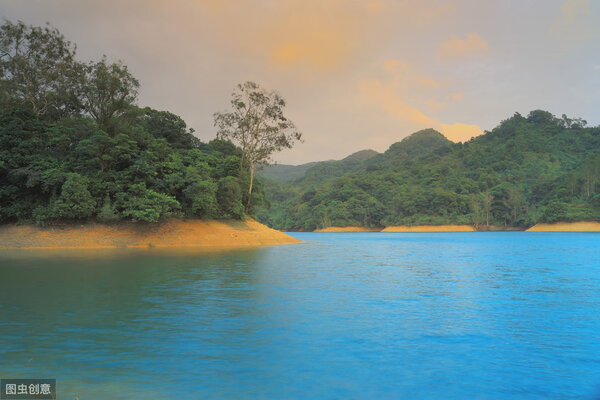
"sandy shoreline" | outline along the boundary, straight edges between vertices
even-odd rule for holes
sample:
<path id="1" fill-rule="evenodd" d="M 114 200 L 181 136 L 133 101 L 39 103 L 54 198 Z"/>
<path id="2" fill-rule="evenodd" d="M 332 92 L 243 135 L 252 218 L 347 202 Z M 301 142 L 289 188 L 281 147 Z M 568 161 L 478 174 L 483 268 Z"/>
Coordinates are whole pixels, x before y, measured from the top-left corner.
<path id="1" fill-rule="evenodd" d="M 358 226 L 338 227 L 330 227 L 313 231 L 316 232 L 379 232 L 390 233 L 394 232 L 401 233 L 432 233 L 455 232 L 500 232 L 521 231 L 525 228 L 500 226 L 481 226 L 476 228 L 470 225 L 419 225 L 417 226 L 389 226 L 382 229 L 374 228 L 367 228 Z M 538 232 L 600 232 L 600 222 L 584 221 L 580 222 L 545 224 L 538 224 L 525 230 L 527 231 Z"/>
<path id="2" fill-rule="evenodd" d="M 470 225 L 421 225 L 419 226 L 391 226 L 383 228 L 369 228 L 357 226 L 337 227 L 331 227 L 313 230 L 313 232 L 332 232 L 330 233 L 339 232 L 403 232 L 407 233 L 432 232 L 432 233 L 439 232 L 472 232 L 476 230 Z"/>
<path id="3" fill-rule="evenodd" d="M 398 232 L 413 233 L 430 232 L 434 233 L 439 232 L 474 232 L 475 230 L 473 226 L 467 225 L 421 225 L 419 226 L 389 226 L 382 230 L 382 232 Z"/>
<path id="4" fill-rule="evenodd" d="M 314 230 L 313 232 L 335 233 L 352 232 L 379 232 L 382 230 L 379 228 L 371 228 L 356 226 L 349 226 L 345 227 L 330 227 L 318 229 Z"/>
<path id="5" fill-rule="evenodd" d="M 600 222 L 581 221 L 583 222 L 562 223 L 546 224 L 537 224 L 527 230 L 527 231 L 548 232 L 600 232 Z"/>
<path id="6" fill-rule="evenodd" d="M 245 248 L 281 244 L 298 243 L 298 240 L 282 232 L 274 230 L 249 218 L 245 221 L 170 220 L 156 225 L 138 225 L 131 223 L 114 225 L 92 224 L 45 228 L 28 225 L 24 226 L 10 225 L 0 227 L 0 249 L 105 249 L 128 248 L 175 248 L 179 247 L 218 248 Z"/>

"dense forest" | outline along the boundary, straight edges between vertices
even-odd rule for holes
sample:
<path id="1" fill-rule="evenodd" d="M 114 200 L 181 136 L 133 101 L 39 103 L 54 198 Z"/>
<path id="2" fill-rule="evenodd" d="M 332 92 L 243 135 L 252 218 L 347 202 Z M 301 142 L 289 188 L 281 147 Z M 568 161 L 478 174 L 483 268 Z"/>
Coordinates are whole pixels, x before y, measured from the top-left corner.
<path id="1" fill-rule="evenodd" d="M 359 152 L 343 160 L 317 163 L 308 167 L 300 179 L 289 179 L 293 169 L 277 170 L 277 166 L 268 168 L 264 178 L 269 208 L 259 211 L 259 219 L 273 227 L 286 230 L 309 230 L 331 226 L 357 226 L 378 227 L 397 225 L 445 224 L 470 224 L 481 227 L 492 225 L 526 227 L 541 222 L 600 220 L 600 191 L 596 188 L 600 175 L 600 127 L 589 128 L 582 119 L 558 118 L 546 111 L 536 110 L 525 116 L 516 114 L 492 130 L 465 143 L 452 143 L 437 131 L 431 129 L 417 132 L 397 143 L 381 154 L 370 151 Z"/>
<path id="2" fill-rule="evenodd" d="M 139 83 L 122 62 L 110 63 L 106 58 L 86 63 L 76 60 L 75 46 L 52 27 L 34 27 L 19 23 L 4 22 L 0 29 L 0 224 L 13 222 L 46 224 L 58 221 L 95 220 L 106 222 L 125 220 L 153 222 L 169 216 L 204 218 L 243 218 L 247 207 L 250 214 L 263 197 L 260 183 L 255 184 L 251 203 L 247 198 L 249 179 L 247 169 L 241 166 L 241 150 L 228 141 L 218 140 L 203 144 L 177 115 L 136 105 Z"/>

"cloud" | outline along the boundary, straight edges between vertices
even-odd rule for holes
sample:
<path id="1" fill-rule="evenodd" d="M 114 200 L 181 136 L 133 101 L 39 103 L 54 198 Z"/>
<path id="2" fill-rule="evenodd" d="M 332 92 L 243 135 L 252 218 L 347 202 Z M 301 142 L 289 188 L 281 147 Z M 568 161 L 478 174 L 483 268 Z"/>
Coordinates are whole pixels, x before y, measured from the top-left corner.
<path id="1" fill-rule="evenodd" d="M 394 29 L 392 18 L 386 13 L 395 3 L 391 0 L 362 1 L 326 0 L 319 2 L 308 2 L 301 0 L 255 1 L 243 0 L 221 4 L 213 0 L 203 0 L 204 10 L 210 14 L 215 30 L 218 30 L 226 45 L 235 47 L 248 56 L 257 58 L 276 70 L 294 69 L 310 73 L 319 72 L 339 72 L 361 58 L 367 57 L 394 37 L 389 33 Z"/>
<path id="2" fill-rule="evenodd" d="M 566 0 L 561 4 L 559 13 L 550 29 L 550 34 L 559 47 L 562 53 L 567 53 L 579 47 L 583 44 L 595 38 L 599 32 L 597 25 L 597 17 L 591 9 L 591 4 L 590 0 Z"/>
<path id="3" fill-rule="evenodd" d="M 389 59 L 382 63 L 386 76 L 379 79 L 364 79 L 359 82 L 359 91 L 368 104 L 378 104 L 390 114 L 402 118 L 406 121 L 417 125 L 430 124 L 430 120 L 420 109 L 425 108 L 429 111 L 439 111 L 447 108 L 447 102 L 438 98 L 438 93 L 447 87 L 447 82 L 436 79 L 423 73 L 404 60 L 394 59 Z"/>
<path id="4" fill-rule="evenodd" d="M 418 108 L 408 103 L 399 95 L 381 81 L 374 80 L 360 83 L 359 87 L 367 103 L 382 108 L 390 115 L 395 117 L 400 121 L 411 124 L 415 130 L 425 128 L 433 128 L 438 130 L 451 141 L 456 142 L 463 142 L 480 135 L 484 133 L 480 127 L 472 124 L 458 123 L 447 124 L 427 115 Z"/>
<path id="5" fill-rule="evenodd" d="M 364 81 L 359 83 L 359 89 L 363 97 L 365 103 L 375 105 L 384 109 L 389 114 L 399 118 L 404 121 L 417 126 L 430 126 L 436 123 L 417 108 L 409 104 L 404 100 L 389 86 L 378 80 L 372 80 L 370 81 Z"/>
<path id="6" fill-rule="evenodd" d="M 197 0 L 203 10 L 203 20 L 208 16 L 211 30 L 219 33 L 212 39 L 231 49 L 264 64 L 277 73 L 290 71 L 314 77 L 313 74 L 330 75 L 350 70 L 358 64 L 364 64 L 378 56 L 388 45 L 396 40 L 399 31 L 419 27 L 445 19 L 452 8 L 447 5 L 423 4 L 416 1 L 378 0 L 355 1 L 341 0 L 323 0 L 318 2 L 301 0 L 236 0 Z M 151 0 L 151 2 L 160 4 L 160 0 Z M 184 0 L 171 0 L 178 3 Z"/>
<path id="7" fill-rule="evenodd" d="M 448 107 L 448 103 L 443 101 L 439 101 L 437 98 L 433 97 L 425 101 L 425 104 L 428 110 L 432 112 L 436 112 L 444 110 Z"/>
<path id="8" fill-rule="evenodd" d="M 454 142 L 463 142 L 467 141 L 472 138 L 483 134 L 484 133 L 479 126 L 470 124 L 459 123 L 449 124 L 445 124 L 441 123 L 439 127 L 442 134 L 450 140 Z"/>
<path id="9" fill-rule="evenodd" d="M 445 86 L 445 83 L 423 74 L 416 69 L 411 65 L 405 61 L 396 59 L 389 59 L 384 62 L 384 70 L 399 80 L 401 80 L 413 86 L 426 89 L 439 89 Z"/>
<path id="10" fill-rule="evenodd" d="M 484 53 L 489 51 L 488 43 L 477 34 L 472 32 L 463 39 L 455 36 L 442 43 L 438 51 L 438 55 L 441 59 L 445 59 L 447 60 L 461 58 L 467 56 Z"/>
<path id="11" fill-rule="evenodd" d="M 449 96 L 450 99 L 456 102 L 462 101 L 464 98 L 464 92 L 457 92 L 453 93 L 450 93 Z"/>
<path id="12" fill-rule="evenodd" d="M 449 139 L 455 142 L 464 141 L 484 133 L 478 126 L 464 123 L 443 123 L 437 118 L 427 114 L 443 111 L 449 104 L 437 98 L 443 96 L 454 101 L 463 100 L 464 92 L 451 92 L 444 94 L 440 92 L 448 91 L 447 84 L 443 84 L 437 80 L 422 74 L 419 70 L 403 60 L 388 60 L 383 63 L 383 68 L 387 73 L 386 78 L 365 80 L 359 82 L 358 87 L 363 104 L 380 108 L 399 122 L 411 125 L 413 129 L 432 128 L 439 130 Z"/>

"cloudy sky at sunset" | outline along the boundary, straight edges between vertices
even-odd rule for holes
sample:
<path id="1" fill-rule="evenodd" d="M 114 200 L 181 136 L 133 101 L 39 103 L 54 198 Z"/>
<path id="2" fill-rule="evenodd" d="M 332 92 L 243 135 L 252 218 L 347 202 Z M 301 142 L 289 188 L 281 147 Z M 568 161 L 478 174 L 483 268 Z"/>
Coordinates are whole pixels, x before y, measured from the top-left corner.
<path id="1" fill-rule="evenodd" d="M 490 129 L 515 112 L 525 113 L 538 108 L 585 119 L 592 125 L 600 124 L 600 0 L 459 0 L 454 1 L 406 0 L 168 0 L 1 0 L 0 11 L 4 18 L 39 25 L 48 21 L 77 45 L 81 60 L 97 59 L 103 54 L 123 61 L 141 82 L 140 104 L 180 114 L 204 141 L 215 137 L 211 114 L 227 109 L 230 95 L 236 84 L 250 79 L 283 95 L 288 102 L 287 113 L 304 135 L 306 142 L 276 157 L 282 164 L 341 158 L 357 150 L 371 148 L 380 151 L 418 129 L 434 127 L 456 142 Z"/>

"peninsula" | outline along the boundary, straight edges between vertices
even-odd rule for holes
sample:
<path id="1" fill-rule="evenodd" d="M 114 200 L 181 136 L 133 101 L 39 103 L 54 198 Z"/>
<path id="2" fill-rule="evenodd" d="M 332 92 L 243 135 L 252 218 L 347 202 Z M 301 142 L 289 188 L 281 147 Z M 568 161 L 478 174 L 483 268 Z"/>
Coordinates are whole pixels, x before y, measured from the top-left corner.
<path id="1" fill-rule="evenodd" d="M 213 221 L 172 219 L 156 224 L 148 224 L 122 223 L 109 225 L 94 223 L 83 225 L 74 225 L 47 227 L 41 227 L 33 225 L 5 225 L 0 228 L 0 249 L 99 249 L 122 248 L 162 248 L 189 247 L 223 249 L 245 248 L 270 245 L 296 243 L 298 240 L 284 233 L 270 228 L 248 217 L 245 221 Z"/>

